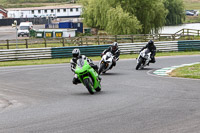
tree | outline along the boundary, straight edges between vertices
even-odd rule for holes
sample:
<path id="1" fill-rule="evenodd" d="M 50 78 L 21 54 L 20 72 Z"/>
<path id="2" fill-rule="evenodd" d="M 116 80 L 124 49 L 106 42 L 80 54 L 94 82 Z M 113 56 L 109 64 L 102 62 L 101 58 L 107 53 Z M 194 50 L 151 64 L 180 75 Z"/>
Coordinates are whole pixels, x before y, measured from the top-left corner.
<path id="1" fill-rule="evenodd" d="M 120 7 L 122 6 L 119 6 L 115 8 L 111 8 L 108 12 L 108 16 L 107 14 L 108 20 L 108 22 L 106 27 L 106 31 L 107 31 L 112 34 L 130 34 L 139 33 L 139 29 L 140 31 L 142 27 L 141 27 L 140 23 L 134 15 L 130 15 L 128 12 L 124 12 L 122 8 Z"/>
<path id="2" fill-rule="evenodd" d="M 166 19 L 166 25 L 173 25 L 182 24 L 185 17 L 184 11 L 184 7 L 183 0 L 165 0 L 164 3 L 165 7 L 168 11 L 168 13 Z"/>
<path id="3" fill-rule="evenodd" d="M 162 0 L 114 0 L 117 1 L 121 1 L 121 2 L 123 9 L 135 15 L 142 25 L 142 32 L 140 33 L 145 33 L 143 34 L 149 33 L 152 31 L 157 32 L 159 28 L 160 28 L 165 25 L 165 18 L 167 14 L 167 10 L 165 8 Z"/>
<path id="4" fill-rule="evenodd" d="M 83 12 L 84 22 L 89 26 L 95 27 L 100 29 L 104 29 L 110 33 L 115 34 L 124 34 L 145 33 L 149 33 L 153 30 L 156 31 L 165 24 L 165 19 L 167 11 L 165 10 L 164 5 L 162 0 L 150 0 L 152 1 L 146 0 L 80 0 L 83 4 Z"/>
<path id="5" fill-rule="evenodd" d="M 110 8 L 106 0 L 97 0 L 99 1 L 91 0 L 82 0 L 83 6 L 84 4 L 83 13 L 84 21 L 88 26 L 93 27 L 100 29 L 105 29 L 108 21 L 107 20 L 107 13 L 110 9 Z"/>

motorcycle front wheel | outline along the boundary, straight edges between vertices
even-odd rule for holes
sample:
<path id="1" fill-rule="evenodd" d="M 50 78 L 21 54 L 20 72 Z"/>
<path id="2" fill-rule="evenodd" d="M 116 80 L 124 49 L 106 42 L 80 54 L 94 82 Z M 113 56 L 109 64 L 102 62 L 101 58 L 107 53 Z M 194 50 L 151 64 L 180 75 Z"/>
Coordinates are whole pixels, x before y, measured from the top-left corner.
<path id="1" fill-rule="evenodd" d="M 101 91 L 101 84 L 97 89 L 96 87 L 96 91 L 99 92 Z"/>
<path id="2" fill-rule="evenodd" d="M 142 59 L 140 57 L 139 60 L 136 66 L 136 69 L 137 71 L 140 67 L 142 63 Z"/>
<path id="3" fill-rule="evenodd" d="M 100 66 L 100 67 L 98 72 L 99 76 L 105 67 L 105 63 L 101 63 Z"/>
<path id="4" fill-rule="evenodd" d="M 94 94 L 95 90 L 93 87 L 92 82 L 89 78 L 87 78 L 83 80 L 84 85 L 85 85 L 88 90 L 90 94 Z"/>

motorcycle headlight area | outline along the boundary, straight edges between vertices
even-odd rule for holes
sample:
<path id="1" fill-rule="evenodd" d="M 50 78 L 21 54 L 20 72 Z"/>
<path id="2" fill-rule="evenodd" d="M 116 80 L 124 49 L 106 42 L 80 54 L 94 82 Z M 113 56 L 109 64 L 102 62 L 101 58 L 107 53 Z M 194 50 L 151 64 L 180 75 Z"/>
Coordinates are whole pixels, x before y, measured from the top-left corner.
<path id="1" fill-rule="evenodd" d="M 107 60 L 111 57 L 107 56 L 106 59 Z"/>
<path id="2" fill-rule="evenodd" d="M 148 57 L 148 55 L 146 55 L 143 57 L 147 59 Z"/>

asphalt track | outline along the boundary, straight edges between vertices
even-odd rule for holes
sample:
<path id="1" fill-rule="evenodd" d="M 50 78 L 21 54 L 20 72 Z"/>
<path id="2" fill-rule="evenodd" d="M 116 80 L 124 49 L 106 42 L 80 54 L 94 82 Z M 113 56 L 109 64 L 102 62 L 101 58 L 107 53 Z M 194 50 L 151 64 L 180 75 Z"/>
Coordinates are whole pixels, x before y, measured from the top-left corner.
<path id="1" fill-rule="evenodd" d="M 153 75 L 152 72 L 163 67 L 167 67 L 200 61 L 200 55 L 194 56 L 164 57 L 157 58 L 156 64 L 151 64 L 146 69 L 137 71 L 135 70 L 136 60 L 121 60 L 117 62 L 117 66 L 106 74 L 102 76 L 102 92 L 90 95 L 82 84 L 76 85 L 72 85 L 72 73 L 68 64 L 32 66 L 14 67 L 0 68 L 0 133 L 200 133 L 200 80 L 196 80 L 162 77 Z"/>

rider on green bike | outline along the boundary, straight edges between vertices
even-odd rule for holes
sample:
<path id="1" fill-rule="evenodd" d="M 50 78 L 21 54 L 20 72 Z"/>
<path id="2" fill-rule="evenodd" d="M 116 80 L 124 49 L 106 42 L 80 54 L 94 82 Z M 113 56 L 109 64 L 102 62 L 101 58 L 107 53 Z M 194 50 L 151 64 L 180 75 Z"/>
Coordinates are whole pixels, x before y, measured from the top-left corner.
<path id="1" fill-rule="evenodd" d="M 71 66 L 71 69 L 73 73 L 74 71 L 74 76 L 73 81 L 72 79 L 73 84 L 77 84 L 82 82 L 80 81 L 75 73 L 76 66 L 77 64 L 77 60 L 81 58 L 85 60 L 87 60 L 87 61 L 92 68 L 98 73 L 98 66 L 93 63 L 91 59 L 87 58 L 85 55 L 81 55 L 80 50 L 76 48 L 76 50 L 75 48 L 72 52 L 72 56 L 73 56 L 70 62 Z M 98 76 L 99 80 L 101 80 L 100 76 L 99 78 Z"/>

